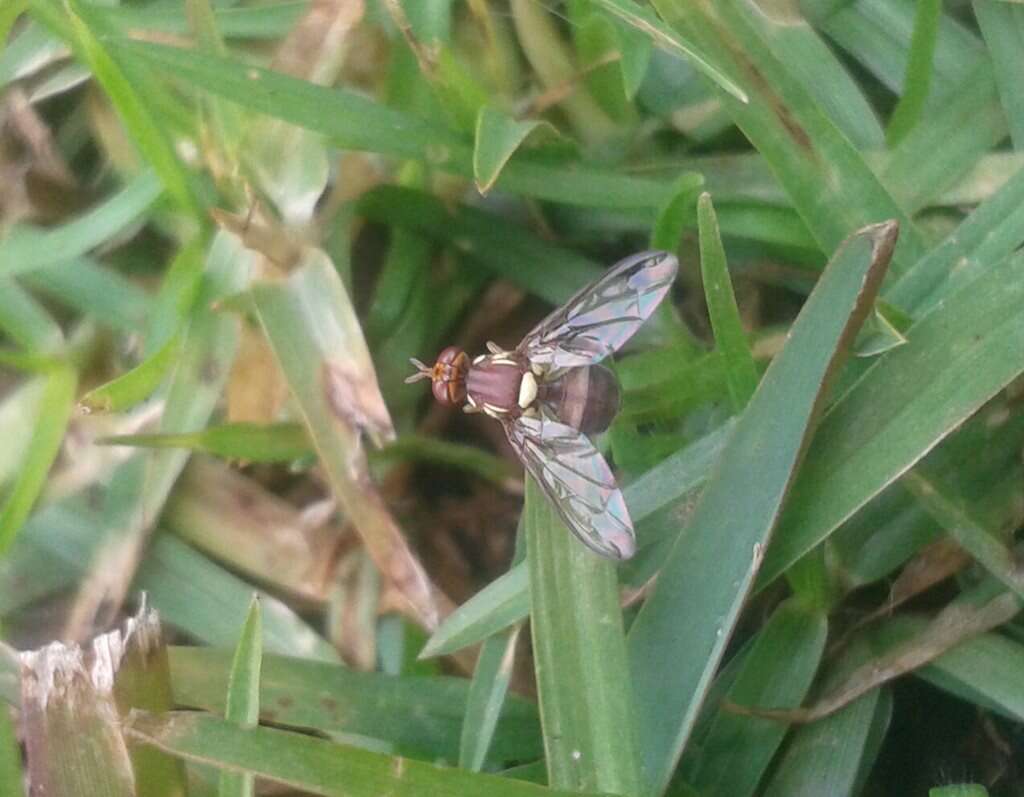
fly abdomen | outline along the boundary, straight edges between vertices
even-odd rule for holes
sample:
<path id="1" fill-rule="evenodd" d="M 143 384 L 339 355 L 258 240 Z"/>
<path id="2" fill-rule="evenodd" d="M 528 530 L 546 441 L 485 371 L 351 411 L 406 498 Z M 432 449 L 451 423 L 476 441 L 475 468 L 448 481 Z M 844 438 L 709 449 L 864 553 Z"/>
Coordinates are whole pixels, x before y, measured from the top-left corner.
<path id="1" fill-rule="evenodd" d="M 597 434 L 606 430 L 618 411 L 620 404 L 620 393 L 616 378 L 610 370 L 600 365 L 571 369 L 557 379 L 541 385 L 538 397 L 561 422 L 577 429 L 585 434 Z"/>

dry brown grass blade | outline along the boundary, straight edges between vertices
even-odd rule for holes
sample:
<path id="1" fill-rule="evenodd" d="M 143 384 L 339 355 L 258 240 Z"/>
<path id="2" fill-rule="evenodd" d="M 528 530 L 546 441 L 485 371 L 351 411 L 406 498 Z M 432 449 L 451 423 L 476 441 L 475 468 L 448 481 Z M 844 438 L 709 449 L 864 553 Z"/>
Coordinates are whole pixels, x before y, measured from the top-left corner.
<path id="1" fill-rule="evenodd" d="M 184 795 L 184 771 L 180 761 L 154 750 L 134 747 L 122 736 L 122 716 L 132 707 L 166 711 L 172 707 L 167 657 L 158 616 L 143 604 L 135 616 L 127 619 L 121 628 L 95 638 L 89 645 L 53 643 L 41 649 L 20 654 L 22 714 L 27 752 L 27 770 L 33 793 L 54 797 L 77 797 L 88 794 L 135 796 L 137 781 L 147 784 L 147 795 Z"/>
<path id="2" fill-rule="evenodd" d="M 164 516 L 167 527 L 216 559 L 259 580 L 314 604 L 327 602 L 334 579 L 334 568 L 344 531 L 336 524 L 309 524 L 302 512 L 266 490 L 258 483 L 221 462 L 206 458 L 195 458 L 183 476 Z"/>
<path id="3" fill-rule="evenodd" d="M 1003 593 L 980 606 L 969 604 L 957 604 L 949 606 L 937 615 L 924 631 L 886 654 L 855 669 L 841 685 L 809 707 L 795 710 L 775 710 L 741 706 L 731 703 L 724 704 L 726 709 L 735 713 L 777 720 L 788 723 L 809 723 L 832 715 L 869 691 L 925 665 L 962 642 L 1006 623 L 1021 611 L 1021 601 L 1014 593 Z"/>

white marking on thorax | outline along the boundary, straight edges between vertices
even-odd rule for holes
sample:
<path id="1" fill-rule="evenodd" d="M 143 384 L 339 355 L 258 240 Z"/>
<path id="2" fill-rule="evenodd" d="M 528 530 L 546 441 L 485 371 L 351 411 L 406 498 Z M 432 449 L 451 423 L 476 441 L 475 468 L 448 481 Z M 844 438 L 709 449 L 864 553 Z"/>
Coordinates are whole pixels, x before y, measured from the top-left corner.
<path id="1" fill-rule="evenodd" d="M 538 387 L 536 379 L 531 371 L 526 371 L 523 375 L 519 388 L 518 403 L 519 407 L 525 409 L 533 404 L 538 392 Z"/>
<path id="2" fill-rule="evenodd" d="M 508 414 L 508 409 L 488 403 L 483 403 L 483 411 L 492 418 L 499 419 Z"/>

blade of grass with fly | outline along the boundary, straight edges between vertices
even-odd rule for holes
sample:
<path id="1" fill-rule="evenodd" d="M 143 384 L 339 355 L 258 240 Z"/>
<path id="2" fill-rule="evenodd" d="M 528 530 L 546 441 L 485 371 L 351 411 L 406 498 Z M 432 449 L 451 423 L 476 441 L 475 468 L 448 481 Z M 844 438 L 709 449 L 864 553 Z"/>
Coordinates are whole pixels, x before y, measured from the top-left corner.
<path id="1" fill-rule="evenodd" d="M 674 503 L 681 502 L 702 485 L 721 453 L 733 427 L 731 421 L 667 458 L 623 489 L 631 517 L 638 528 L 640 551 L 632 561 L 622 567 L 629 584 L 638 585 L 645 583 L 661 564 L 660 559 L 645 560 L 643 550 L 650 542 L 645 535 L 645 520 Z M 529 577 L 525 564 L 516 564 L 507 573 L 496 579 L 449 615 L 430 638 L 420 655 L 424 658 L 448 654 L 481 641 L 514 623 L 527 617 L 529 613 Z"/>
<path id="2" fill-rule="evenodd" d="M 759 388 L 732 433 L 688 525 L 685 544 L 676 544 L 664 563 L 657 582 L 630 628 L 629 646 L 644 761 L 644 780 L 648 790 L 659 791 L 665 786 L 688 736 L 757 570 L 827 390 L 830 374 L 834 373 L 873 302 L 895 246 L 898 225 L 890 221 L 858 231 L 836 252 L 793 326 L 783 351 L 774 359 Z"/>
<path id="3" fill-rule="evenodd" d="M 640 789 L 639 763 L 628 667 L 614 562 L 596 556 L 567 531 L 551 504 L 532 479 L 528 477 L 525 503 L 527 554 L 534 656 L 549 783 L 553 788 L 636 795 Z"/>

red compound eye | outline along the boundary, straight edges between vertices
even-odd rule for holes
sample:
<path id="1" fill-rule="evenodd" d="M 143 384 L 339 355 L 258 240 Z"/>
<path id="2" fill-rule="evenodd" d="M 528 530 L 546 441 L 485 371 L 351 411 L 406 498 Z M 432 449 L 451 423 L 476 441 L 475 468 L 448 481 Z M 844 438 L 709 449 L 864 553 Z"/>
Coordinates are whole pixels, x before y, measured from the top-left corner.
<path id="1" fill-rule="evenodd" d="M 453 365 L 460 356 L 465 357 L 464 353 L 459 347 L 453 346 L 449 346 L 442 350 L 437 357 L 436 362 L 437 365 Z"/>

